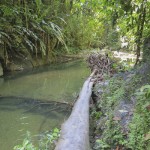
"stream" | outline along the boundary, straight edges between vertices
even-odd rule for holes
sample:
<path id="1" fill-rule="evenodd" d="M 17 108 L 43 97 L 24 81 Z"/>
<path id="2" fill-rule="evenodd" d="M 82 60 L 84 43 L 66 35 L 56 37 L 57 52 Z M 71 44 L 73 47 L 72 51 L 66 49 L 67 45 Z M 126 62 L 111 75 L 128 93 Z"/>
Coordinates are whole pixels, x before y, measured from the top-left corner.
<path id="1" fill-rule="evenodd" d="M 59 127 L 69 115 L 71 110 L 69 108 L 66 103 L 73 103 L 77 96 L 81 88 L 83 83 L 89 74 L 90 73 L 83 61 L 79 60 L 71 62 L 48 66 L 40 67 L 33 70 L 29 70 L 25 72 L 19 72 L 10 74 L 4 79 L 0 77 L 0 119 L 1 117 L 0 126 L 0 145 L 2 150 L 12 150 L 15 145 L 21 144 L 28 130 L 31 134 L 31 136 L 35 136 L 44 132 L 52 130 L 55 127 Z"/>

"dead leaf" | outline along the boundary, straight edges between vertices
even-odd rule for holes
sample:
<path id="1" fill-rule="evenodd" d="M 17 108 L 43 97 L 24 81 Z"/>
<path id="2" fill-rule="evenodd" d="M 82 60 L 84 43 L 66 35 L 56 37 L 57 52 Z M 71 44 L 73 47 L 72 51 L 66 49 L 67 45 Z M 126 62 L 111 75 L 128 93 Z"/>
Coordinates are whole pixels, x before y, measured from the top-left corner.
<path id="1" fill-rule="evenodd" d="M 148 132 L 145 136 L 144 140 L 146 141 L 150 139 L 150 132 Z"/>
<path id="2" fill-rule="evenodd" d="M 122 150 L 122 147 L 118 146 L 117 145 L 116 150 Z"/>
<path id="3" fill-rule="evenodd" d="M 119 117 L 114 117 L 113 120 L 116 121 L 120 121 L 122 119 Z"/>
<path id="4" fill-rule="evenodd" d="M 145 108 L 148 108 L 146 109 L 150 111 L 150 105 L 149 105 Z"/>

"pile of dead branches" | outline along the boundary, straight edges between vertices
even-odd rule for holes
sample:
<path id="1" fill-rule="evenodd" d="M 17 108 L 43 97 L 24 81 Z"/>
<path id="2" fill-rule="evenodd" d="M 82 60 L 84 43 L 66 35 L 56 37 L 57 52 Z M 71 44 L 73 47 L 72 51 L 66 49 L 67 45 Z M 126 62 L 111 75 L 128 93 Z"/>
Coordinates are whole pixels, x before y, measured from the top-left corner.
<path id="1" fill-rule="evenodd" d="M 100 81 L 102 81 L 104 77 L 104 75 L 111 75 L 113 72 L 112 66 L 113 62 L 108 56 L 107 54 L 105 55 L 103 55 L 99 53 L 92 53 L 92 55 L 91 53 L 87 59 L 88 66 L 91 70 L 92 73 L 95 68 L 97 71 L 97 79 Z"/>

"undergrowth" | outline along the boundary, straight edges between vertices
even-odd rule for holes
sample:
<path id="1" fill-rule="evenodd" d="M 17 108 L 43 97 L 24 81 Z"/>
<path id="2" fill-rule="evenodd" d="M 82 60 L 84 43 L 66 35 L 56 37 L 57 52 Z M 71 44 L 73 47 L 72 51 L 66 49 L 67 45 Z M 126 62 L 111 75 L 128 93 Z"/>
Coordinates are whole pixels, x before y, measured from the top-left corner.
<path id="1" fill-rule="evenodd" d="M 149 150 L 150 148 L 150 85 L 143 85 L 142 87 L 141 78 L 135 75 L 131 77 L 130 77 L 125 80 L 124 79 L 120 77 L 118 78 L 114 78 L 110 79 L 109 84 L 108 86 L 104 86 L 96 87 L 96 92 L 98 89 L 102 89 L 103 91 L 97 103 L 97 107 L 91 114 L 91 116 L 95 119 L 97 126 L 96 124 L 95 137 L 95 144 L 93 148 L 95 150 L 119 150 L 117 149 L 124 150 Z M 114 118 L 114 112 L 116 108 L 117 105 L 123 100 L 129 101 L 129 103 L 134 96 L 134 98 L 136 102 L 136 104 L 134 108 L 133 114 L 129 123 L 128 124 L 128 132 L 123 132 L 123 127 L 121 123 L 119 118 Z"/>
<path id="2" fill-rule="evenodd" d="M 14 148 L 14 150 L 51 150 L 55 148 L 55 141 L 57 141 L 60 135 L 60 130 L 58 128 L 54 128 L 51 132 L 47 131 L 46 132 L 39 136 L 38 135 L 39 139 L 39 140 L 35 142 L 33 139 L 33 138 L 30 133 L 30 132 L 27 131 L 26 135 L 22 143 L 23 144 L 16 145 Z"/>
<path id="3" fill-rule="evenodd" d="M 137 101 L 136 105 L 135 110 L 132 121 L 129 126 L 130 130 L 128 137 L 129 137 L 128 142 L 127 148 L 128 147 L 134 150 L 149 150 L 150 148 L 150 85 L 144 85 L 146 86 L 142 86 L 135 94 L 137 99 Z"/>
<path id="4" fill-rule="evenodd" d="M 124 97 L 125 91 L 124 85 L 125 83 L 123 79 L 121 78 L 118 79 L 114 78 L 109 81 L 109 85 L 105 87 L 102 87 L 101 88 L 103 88 L 103 93 L 100 98 L 99 102 L 97 103 L 97 107 L 101 110 L 96 113 L 100 112 L 102 113 L 101 118 L 97 126 L 96 134 L 100 136 L 99 137 L 96 141 L 96 143 L 94 147 L 94 149 L 98 150 L 99 149 L 111 149 L 111 147 L 120 144 L 124 144 L 125 142 L 123 138 L 123 136 L 120 132 L 120 128 L 121 129 L 118 123 L 113 121 L 113 113 L 114 109 L 118 104 L 120 99 L 121 99 Z M 100 87 L 96 87 L 99 88 L 100 88 Z"/>

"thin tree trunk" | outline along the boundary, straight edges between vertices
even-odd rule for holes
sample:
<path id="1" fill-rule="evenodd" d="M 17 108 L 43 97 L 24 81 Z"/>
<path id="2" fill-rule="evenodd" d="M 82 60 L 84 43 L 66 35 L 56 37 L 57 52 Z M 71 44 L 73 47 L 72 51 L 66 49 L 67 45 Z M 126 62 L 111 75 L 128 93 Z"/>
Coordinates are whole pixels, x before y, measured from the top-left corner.
<path id="1" fill-rule="evenodd" d="M 136 61 L 135 65 L 137 65 L 139 61 L 141 49 L 142 40 L 141 42 L 143 35 L 143 30 L 145 21 L 146 13 L 146 9 L 143 5 L 144 5 L 143 3 L 142 5 L 142 11 L 140 15 L 139 16 L 139 20 L 138 18 L 139 22 L 137 30 L 137 40 L 136 41 L 137 45 L 136 56 L 137 54 Z M 144 1 L 144 0 L 143 1 L 144 4 Z"/>
<path id="2" fill-rule="evenodd" d="M 3 71 L 3 75 L 7 70 L 7 68 L 5 64 L 4 60 L 0 55 L 0 61 Z"/>
<path id="3" fill-rule="evenodd" d="M 77 100 L 75 104 L 71 114 L 69 118 L 62 126 L 61 131 L 61 135 L 58 143 L 55 149 L 56 150 L 88 150 L 90 149 L 89 142 L 89 103 L 92 92 L 92 86 L 93 88 L 94 79 L 92 82 L 92 79 L 95 73 L 96 73 L 96 69 L 85 82 L 82 89 L 78 99 Z"/>
<path id="4" fill-rule="evenodd" d="M 70 12 L 72 10 L 73 6 L 73 0 L 70 0 Z"/>

